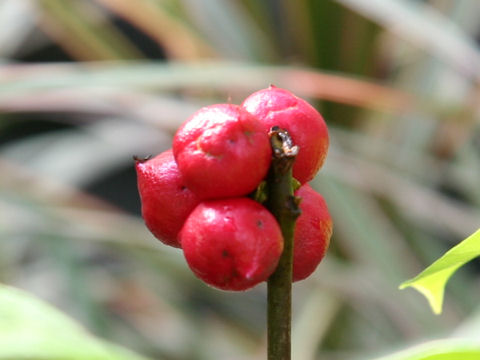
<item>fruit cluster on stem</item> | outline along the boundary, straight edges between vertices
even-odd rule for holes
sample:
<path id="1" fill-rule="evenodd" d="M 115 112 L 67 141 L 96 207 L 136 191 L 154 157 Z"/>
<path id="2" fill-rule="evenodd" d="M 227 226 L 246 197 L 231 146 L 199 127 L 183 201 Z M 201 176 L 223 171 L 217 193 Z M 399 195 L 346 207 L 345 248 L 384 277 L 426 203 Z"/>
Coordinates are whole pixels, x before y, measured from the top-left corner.
<path id="1" fill-rule="evenodd" d="M 185 121 L 175 134 L 172 149 L 147 160 L 136 159 L 135 164 L 142 207 L 142 215 L 152 234 L 165 244 L 182 249 L 187 263 L 195 275 L 209 285 L 222 290 L 240 291 L 249 289 L 268 280 L 268 345 L 269 359 L 286 360 L 290 358 L 291 283 L 309 277 L 325 255 L 332 231 L 332 221 L 323 197 L 309 186 L 308 181 L 312 180 L 325 161 L 329 143 L 327 127 L 321 115 L 309 104 L 286 90 L 271 86 L 250 95 L 241 105 L 217 104 L 202 108 Z"/>

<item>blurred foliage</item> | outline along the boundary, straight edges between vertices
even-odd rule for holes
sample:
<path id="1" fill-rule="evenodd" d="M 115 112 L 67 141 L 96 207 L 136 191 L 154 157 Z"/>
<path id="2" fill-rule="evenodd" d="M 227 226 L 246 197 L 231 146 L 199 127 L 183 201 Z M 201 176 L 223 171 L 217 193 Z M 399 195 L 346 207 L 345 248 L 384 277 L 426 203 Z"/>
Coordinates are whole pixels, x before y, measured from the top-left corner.
<path id="1" fill-rule="evenodd" d="M 169 148 L 176 128 L 200 106 L 218 102 L 240 103 L 249 93 L 274 83 L 312 101 L 323 114 L 330 128 L 331 146 L 327 163 L 312 184 L 326 197 L 336 226 L 329 255 L 310 279 L 294 285 L 293 352 L 294 360 L 341 360 L 369 358 L 435 338 L 460 336 L 480 341 L 478 261 L 459 270 L 447 287 L 443 316 L 432 315 L 423 297 L 412 291 L 399 292 L 397 287 L 478 228 L 480 221 L 480 132 L 479 128 L 480 34 L 480 1 L 332 0 L 263 1 L 247 0 L 4 0 L 0 2 L 0 58 L 0 282 L 25 289 L 76 318 L 93 333 L 151 358 L 171 360 L 196 359 L 263 359 L 265 355 L 265 285 L 241 294 L 221 292 L 207 287 L 190 273 L 180 251 L 164 247 L 147 232 L 141 220 L 131 155 L 154 154 Z"/>
<path id="2" fill-rule="evenodd" d="M 0 289 L 0 359 L 58 359 L 73 360 L 77 359 L 134 360 L 140 360 L 145 359 L 114 345 L 102 342 L 91 336 L 64 315 L 44 304 L 40 301 L 16 289 L 1 284 Z"/>

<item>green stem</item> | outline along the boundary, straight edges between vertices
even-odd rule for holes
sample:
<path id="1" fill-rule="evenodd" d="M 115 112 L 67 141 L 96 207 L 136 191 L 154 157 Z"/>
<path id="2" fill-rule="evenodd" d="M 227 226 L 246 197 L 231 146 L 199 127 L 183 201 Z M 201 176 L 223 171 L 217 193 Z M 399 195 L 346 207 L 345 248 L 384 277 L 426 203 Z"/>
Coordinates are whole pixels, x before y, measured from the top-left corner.
<path id="1" fill-rule="evenodd" d="M 289 133 L 274 126 L 269 133 L 273 152 L 272 163 L 267 181 L 268 196 L 266 206 L 276 218 L 281 228 L 284 241 L 284 249 L 275 272 L 270 277 L 268 281 L 268 309 L 267 313 L 268 331 L 268 360 L 291 360 L 291 304 L 293 249 L 293 239 L 295 222 L 300 212 L 298 205 L 298 199 L 294 197 L 293 192 L 292 166 L 298 152 L 298 147 L 293 145 Z"/>

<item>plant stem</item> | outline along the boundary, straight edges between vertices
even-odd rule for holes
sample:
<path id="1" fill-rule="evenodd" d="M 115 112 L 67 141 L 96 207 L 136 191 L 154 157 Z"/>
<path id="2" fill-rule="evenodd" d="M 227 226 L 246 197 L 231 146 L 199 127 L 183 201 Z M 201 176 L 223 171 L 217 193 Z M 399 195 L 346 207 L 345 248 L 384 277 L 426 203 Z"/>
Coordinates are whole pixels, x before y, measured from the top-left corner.
<path id="1" fill-rule="evenodd" d="M 267 313 L 268 331 L 268 360 L 291 360 L 291 304 L 293 249 L 293 239 L 295 222 L 300 212 L 298 205 L 299 201 L 293 194 L 292 167 L 298 151 L 298 147 L 294 146 L 288 132 L 273 126 L 269 134 L 273 153 L 272 163 L 267 181 L 268 196 L 266 206 L 276 218 L 281 228 L 284 241 L 284 249 L 275 272 L 271 275 L 268 281 L 268 309 Z"/>

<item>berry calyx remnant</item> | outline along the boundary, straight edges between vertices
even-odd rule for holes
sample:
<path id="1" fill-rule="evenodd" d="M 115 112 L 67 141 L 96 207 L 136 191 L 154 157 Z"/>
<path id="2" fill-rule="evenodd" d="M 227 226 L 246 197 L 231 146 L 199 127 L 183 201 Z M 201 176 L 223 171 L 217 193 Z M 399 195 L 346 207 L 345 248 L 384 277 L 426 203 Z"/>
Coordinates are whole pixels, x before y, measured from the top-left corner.
<path id="1" fill-rule="evenodd" d="M 299 146 L 300 150 L 293 168 L 293 177 L 303 184 L 313 179 L 323 164 L 327 154 L 329 142 L 328 131 L 327 127 L 323 118 L 310 104 L 286 90 L 271 85 L 270 87 L 256 92 L 247 97 L 242 104 L 245 109 L 258 118 L 267 133 L 272 126 L 277 126 L 288 131 L 292 138 L 294 143 Z"/>
<path id="2" fill-rule="evenodd" d="M 206 201 L 199 204 L 187 219 L 180 235 L 181 242 L 186 260 L 195 275 L 210 285 L 225 290 L 246 290 L 267 279 L 275 269 L 283 249 L 283 240 L 279 226 L 272 214 L 260 204 L 248 198 L 230 198 L 226 199 Z"/>
<path id="3" fill-rule="evenodd" d="M 239 106 L 231 104 L 218 104 L 205 107 L 193 114 L 178 130 L 173 141 L 173 150 L 176 161 L 188 187 L 202 199 L 211 199 L 242 196 L 254 190 L 267 174 L 271 159 L 271 150 L 268 137 L 258 119 Z"/>
<path id="4" fill-rule="evenodd" d="M 168 150 L 152 158 L 144 161 L 138 160 L 135 161 L 135 167 L 137 175 L 137 181 L 142 207 L 142 216 L 147 226 L 154 236 L 164 243 L 171 246 L 180 248 L 180 244 L 178 240 L 178 235 L 187 217 L 200 201 L 197 196 L 186 187 L 181 174 L 174 159 L 172 150 Z"/>

